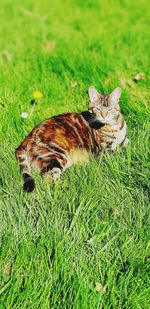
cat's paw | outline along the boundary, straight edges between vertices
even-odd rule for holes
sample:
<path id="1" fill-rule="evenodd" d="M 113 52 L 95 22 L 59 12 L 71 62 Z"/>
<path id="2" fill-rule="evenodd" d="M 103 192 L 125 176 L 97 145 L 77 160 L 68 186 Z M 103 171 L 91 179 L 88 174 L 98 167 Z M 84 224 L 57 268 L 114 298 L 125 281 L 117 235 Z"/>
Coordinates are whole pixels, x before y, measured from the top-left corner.
<path id="1" fill-rule="evenodd" d="M 115 151 L 117 147 L 117 143 L 116 142 L 112 142 L 114 143 L 111 143 L 110 149 L 112 152 L 116 152 Z"/>
<path id="2" fill-rule="evenodd" d="M 123 147 L 127 147 L 130 141 L 128 138 L 125 138 L 122 144 Z"/>
<path id="3" fill-rule="evenodd" d="M 54 167 L 46 173 L 45 172 L 45 176 L 44 174 L 46 180 L 50 182 L 54 181 L 55 182 L 57 180 L 59 180 L 59 178 L 62 172 L 60 168 Z"/>

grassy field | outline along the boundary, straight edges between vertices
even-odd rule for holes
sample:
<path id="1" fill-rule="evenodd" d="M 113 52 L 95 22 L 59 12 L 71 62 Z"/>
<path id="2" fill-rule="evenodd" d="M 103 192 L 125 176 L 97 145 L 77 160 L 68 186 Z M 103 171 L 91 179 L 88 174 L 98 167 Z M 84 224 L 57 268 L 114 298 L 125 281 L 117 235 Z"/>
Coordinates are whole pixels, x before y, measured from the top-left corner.
<path id="1" fill-rule="evenodd" d="M 149 1 L 122 0 L 118 1 L 66 0 L 56 1 L 40 0 L 15 1 L 6 0 L 1 2 L 0 19 L 1 23 L 0 32 L 0 162 L 0 298 L 0 309 L 7 308 L 94 309 L 120 308 L 145 309 L 150 308 L 150 226 L 148 190 L 148 130 L 150 91 L 150 38 L 149 31 L 150 5 Z M 127 149 L 120 149 L 113 155 L 105 153 L 96 159 L 92 159 L 89 164 L 73 167 L 64 174 L 60 184 L 50 185 L 36 174 L 36 190 L 30 194 L 22 193 L 22 182 L 18 165 L 15 158 L 15 149 L 34 126 L 44 119 L 63 112 L 72 111 L 78 112 L 86 110 L 88 102 L 87 89 L 93 83 L 102 93 L 107 93 L 117 86 L 122 87 L 121 108 L 128 125 L 128 136 L 131 142 Z M 31 116 L 26 119 L 21 118 L 22 111 L 30 114 L 32 94 L 37 89 L 44 95 L 35 107 Z M 135 83 L 132 78 L 139 72 L 145 73 L 145 79 Z"/>

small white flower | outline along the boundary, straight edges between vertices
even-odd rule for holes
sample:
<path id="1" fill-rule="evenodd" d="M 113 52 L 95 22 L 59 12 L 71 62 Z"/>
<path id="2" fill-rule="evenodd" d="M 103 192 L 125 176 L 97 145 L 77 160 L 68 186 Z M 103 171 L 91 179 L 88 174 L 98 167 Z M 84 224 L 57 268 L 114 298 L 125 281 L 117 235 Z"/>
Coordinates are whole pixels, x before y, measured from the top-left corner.
<path id="1" fill-rule="evenodd" d="M 103 292 L 101 291 L 105 288 L 104 287 L 101 283 L 97 282 L 95 288 L 98 293 Z"/>
<path id="2" fill-rule="evenodd" d="M 140 80 L 145 80 L 145 76 L 144 73 L 141 72 L 139 73 L 135 76 L 134 76 L 133 80 L 137 82 Z"/>
<path id="3" fill-rule="evenodd" d="M 21 117 L 25 119 L 28 118 L 28 113 L 26 112 L 22 112 L 21 115 Z"/>

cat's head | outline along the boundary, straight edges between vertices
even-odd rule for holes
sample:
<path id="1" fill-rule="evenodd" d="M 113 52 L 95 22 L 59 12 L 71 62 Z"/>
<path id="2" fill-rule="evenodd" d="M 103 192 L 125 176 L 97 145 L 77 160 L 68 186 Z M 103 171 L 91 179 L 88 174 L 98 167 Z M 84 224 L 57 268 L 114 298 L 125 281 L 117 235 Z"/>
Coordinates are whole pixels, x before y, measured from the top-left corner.
<path id="1" fill-rule="evenodd" d="M 98 93 L 98 92 L 95 87 L 91 86 L 89 89 L 89 96 L 90 100 L 89 107 L 89 112 L 94 116 L 95 120 L 99 121 L 103 124 L 108 124 L 113 125 L 116 121 L 117 117 L 120 112 L 119 101 L 121 94 L 121 88 L 117 87 L 116 90 L 115 88 L 111 94 L 105 95 Z"/>

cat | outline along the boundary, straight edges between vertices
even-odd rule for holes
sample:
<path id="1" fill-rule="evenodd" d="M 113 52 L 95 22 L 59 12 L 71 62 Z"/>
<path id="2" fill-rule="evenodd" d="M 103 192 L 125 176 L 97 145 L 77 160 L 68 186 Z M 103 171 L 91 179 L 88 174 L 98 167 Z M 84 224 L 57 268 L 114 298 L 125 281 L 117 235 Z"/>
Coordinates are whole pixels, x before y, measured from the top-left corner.
<path id="1" fill-rule="evenodd" d="M 126 131 L 127 127 L 124 119 L 120 111 L 119 102 L 121 90 L 118 86 L 111 94 L 105 95 L 98 93 L 95 87 L 91 86 L 88 91 L 90 100 L 88 111 L 86 111 L 79 113 L 68 113 L 55 116 L 44 121 L 33 129 L 16 150 L 16 156 L 19 163 L 24 182 L 23 189 L 28 192 L 31 192 L 35 186 L 35 182 L 31 175 L 32 169 L 36 169 L 40 171 L 41 175 L 44 175 L 55 181 L 61 174 L 61 173 L 72 165 L 81 162 L 89 161 L 88 160 L 90 153 L 97 155 L 105 148 L 114 151 L 119 144 L 125 146 L 129 143 L 126 137 Z"/>

